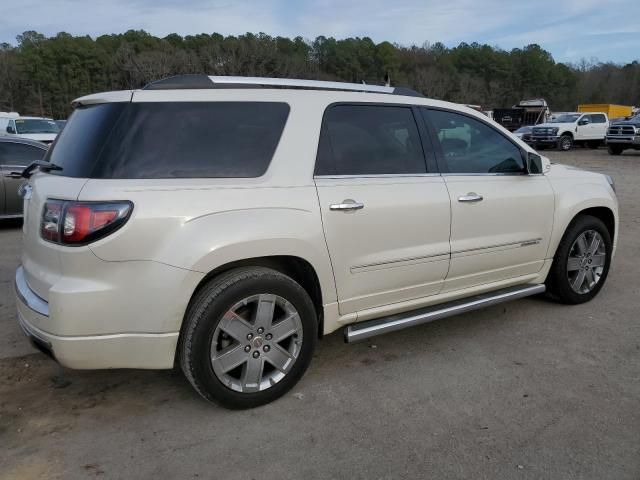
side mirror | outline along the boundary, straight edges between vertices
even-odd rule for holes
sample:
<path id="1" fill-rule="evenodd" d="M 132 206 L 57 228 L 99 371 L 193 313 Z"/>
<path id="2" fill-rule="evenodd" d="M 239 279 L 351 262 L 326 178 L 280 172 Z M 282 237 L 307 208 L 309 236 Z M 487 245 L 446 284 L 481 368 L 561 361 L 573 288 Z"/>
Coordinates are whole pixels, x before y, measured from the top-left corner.
<path id="1" fill-rule="evenodd" d="M 580 126 L 588 125 L 591 122 L 587 119 L 583 119 L 579 121 L 578 124 Z"/>
<path id="2" fill-rule="evenodd" d="M 528 152 L 526 158 L 527 174 L 543 174 L 543 164 L 541 156 L 530 152 Z"/>
<path id="3" fill-rule="evenodd" d="M 6 128 L 6 132 L 10 134 L 16 134 L 15 128 L 11 126 L 7 126 Z"/>

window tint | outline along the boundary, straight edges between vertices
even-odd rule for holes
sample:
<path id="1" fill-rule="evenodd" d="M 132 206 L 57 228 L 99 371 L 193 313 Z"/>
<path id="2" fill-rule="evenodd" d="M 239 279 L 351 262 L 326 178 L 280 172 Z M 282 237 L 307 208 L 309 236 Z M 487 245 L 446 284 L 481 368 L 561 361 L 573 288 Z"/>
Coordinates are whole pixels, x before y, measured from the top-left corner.
<path id="1" fill-rule="evenodd" d="M 485 123 L 467 116 L 450 112 L 424 109 L 425 114 L 430 118 L 435 130 L 444 158 L 449 173 L 521 173 L 526 170 L 520 149 L 500 133 Z"/>
<path id="2" fill-rule="evenodd" d="M 594 123 L 606 123 L 606 119 L 605 115 L 601 114 L 595 114 L 591 115 L 591 122 Z"/>
<path id="3" fill-rule="evenodd" d="M 5 165 L 26 166 L 36 160 L 40 160 L 44 157 L 46 150 L 34 146 L 10 142 L 0 142 L 0 165 Z"/>
<path id="4" fill-rule="evenodd" d="M 57 174 L 95 178 L 179 178 L 258 177 L 265 173 L 277 146 L 290 109 L 286 103 L 238 102 L 155 102 L 144 103 L 107 104 L 80 110 L 74 113 L 53 148 L 50 160 L 64 168 Z M 77 134 L 85 137 L 84 152 L 70 144 Z M 77 152 L 70 161 L 64 151 L 70 149 Z"/>
<path id="5" fill-rule="evenodd" d="M 388 174 L 412 174 L 427 173 L 419 132 L 412 111 L 409 107 L 359 105 L 337 105 L 326 110 L 322 128 L 316 170 L 316 175 L 365 175 Z"/>

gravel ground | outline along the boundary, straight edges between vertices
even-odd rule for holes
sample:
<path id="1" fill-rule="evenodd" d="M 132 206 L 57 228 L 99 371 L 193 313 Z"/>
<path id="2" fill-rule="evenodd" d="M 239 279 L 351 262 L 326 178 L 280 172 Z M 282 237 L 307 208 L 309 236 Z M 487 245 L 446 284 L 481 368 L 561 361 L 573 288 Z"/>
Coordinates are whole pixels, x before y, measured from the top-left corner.
<path id="1" fill-rule="evenodd" d="M 123 370 L 82 372 L 66 370 L 31 348 L 16 325 L 13 302 L 13 273 L 20 260 L 20 224 L 3 224 L 0 234 L 0 478 L 218 478 L 222 479 L 345 478 L 379 479 L 416 478 L 533 479 L 640 479 L 640 210 L 640 153 L 630 153 L 614 158 L 603 151 L 577 149 L 569 153 L 549 152 L 553 160 L 611 174 L 616 182 L 621 205 L 621 232 L 618 251 L 607 285 L 592 303 L 568 308 L 533 297 L 380 337 L 368 343 L 346 346 L 338 332 L 322 340 L 307 375 L 291 393 L 275 403 L 249 411 L 227 411 L 202 401 L 177 371 L 133 371 Z"/>

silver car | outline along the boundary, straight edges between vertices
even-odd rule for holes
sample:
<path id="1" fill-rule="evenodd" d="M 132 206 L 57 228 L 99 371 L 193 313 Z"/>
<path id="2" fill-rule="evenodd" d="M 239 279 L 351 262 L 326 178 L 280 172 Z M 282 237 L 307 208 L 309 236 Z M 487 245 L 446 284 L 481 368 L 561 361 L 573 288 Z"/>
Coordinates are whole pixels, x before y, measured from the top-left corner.
<path id="1" fill-rule="evenodd" d="M 19 186 L 24 180 L 21 175 L 23 169 L 35 160 L 41 160 L 44 156 L 47 150 L 47 145 L 31 140 L 6 136 L 0 136 L 0 219 L 22 217 L 23 213 L 23 202 L 18 193 Z"/>

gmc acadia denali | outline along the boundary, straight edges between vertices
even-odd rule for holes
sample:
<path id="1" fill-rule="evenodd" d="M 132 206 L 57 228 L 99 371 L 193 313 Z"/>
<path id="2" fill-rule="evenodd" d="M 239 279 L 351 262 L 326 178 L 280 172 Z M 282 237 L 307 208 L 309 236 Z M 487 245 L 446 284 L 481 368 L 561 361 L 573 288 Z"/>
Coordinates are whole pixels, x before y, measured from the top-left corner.
<path id="1" fill-rule="evenodd" d="M 124 368 L 169 369 L 177 363 L 202 397 L 232 408 L 255 407 L 283 395 L 301 378 L 310 361 L 318 338 L 342 328 L 349 343 L 492 304 L 545 292 L 558 301 L 575 305 L 592 299 L 604 285 L 617 239 L 618 208 L 612 180 L 604 175 L 553 164 L 501 127 L 468 107 L 425 98 L 407 89 L 332 82 L 196 75 L 167 78 L 139 90 L 88 95 L 74 101 L 74 113 L 43 161 L 34 163 L 24 171 L 24 254 L 15 278 L 20 325 L 36 345 L 67 367 L 85 369 Z"/>

